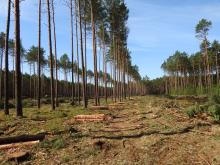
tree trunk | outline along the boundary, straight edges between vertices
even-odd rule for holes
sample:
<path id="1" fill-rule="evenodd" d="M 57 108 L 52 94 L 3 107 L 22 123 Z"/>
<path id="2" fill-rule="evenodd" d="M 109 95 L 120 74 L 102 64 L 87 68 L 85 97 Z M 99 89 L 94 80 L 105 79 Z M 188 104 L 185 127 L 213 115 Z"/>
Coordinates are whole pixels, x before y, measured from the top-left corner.
<path id="1" fill-rule="evenodd" d="M 18 117 L 22 117 L 23 116 L 22 105 L 21 87 L 21 79 L 20 62 L 20 45 L 21 47 L 20 40 L 20 7 L 19 0 L 15 0 L 14 2 L 15 14 L 15 45 L 16 63 L 16 68 L 15 75 L 16 77 L 15 82 L 16 100 L 16 114 Z"/>
<path id="2" fill-rule="evenodd" d="M 33 69 L 34 73 L 33 77 L 34 81 L 34 99 L 36 99 L 36 78 L 35 74 L 36 76 L 35 67 L 35 62 L 33 62 Z"/>
<path id="3" fill-rule="evenodd" d="M 92 30 L 92 34 L 93 50 L 94 66 L 94 79 L 95 85 L 94 90 L 95 104 L 97 107 L 98 103 L 98 88 L 97 90 L 98 85 L 97 82 L 98 84 L 97 69 L 97 59 L 96 44 L 96 39 L 95 20 L 93 12 L 93 7 L 92 0 L 91 1 L 91 14 Z"/>
<path id="4" fill-rule="evenodd" d="M 73 11 L 72 0 L 70 0 L 70 16 L 71 22 L 70 20 L 71 26 L 71 49 L 72 65 L 71 69 L 72 73 L 71 77 L 72 79 L 72 105 L 76 104 L 75 103 L 75 91 L 74 76 L 74 50 L 73 35 Z"/>
<path id="5" fill-rule="evenodd" d="M 39 9 L 38 13 L 39 11 L 38 15 L 39 13 L 38 20 L 38 102 L 37 100 L 38 109 L 40 109 L 41 105 L 40 100 L 41 102 L 41 0 L 39 0 L 39 7 L 38 11 Z"/>
<path id="6" fill-rule="evenodd" d="M 9 98 L 8 91 L 9 93 L 8 88 L 8 50 L 9 46 L 8 42 L 9 38 L 10 22 L 10 21 L 11 5 L 10 0 L 8 0 L 8 12 L 6 26 L 6 30 L 5 45 L 5 70 L 4 85 L 4 92 L 5 96 L 4 105 L 4 109 L 5 115 L 9 115 L 9 109 L 8 104 Z"/>
<path id="7" fill-rule="evenodd" d="M 55 83 L 56 81 L 55 86 L 56 84 L 55 89 L 55 101 L 56 107 L 59 107 L 58 92 L 58 70 L 57 66 L 58 68 L 57 63 L 57 52 L 56 37 L 56 33 L 55 18 L 55 13 L 54 4 L 54 0 L 52 0 L 52 14 L 53 26 L 54 42 L 54 54 L 55 58 L 54 56 L 55 60 L 55 75 L 56 79 Z"/>
<path id="8" fill-rule="evenodd" d="M 15 65 L 15 45 L 12 46 L 14 46 L 12 52 L 13 55 L 12 58 L 13 72 L 13 83 L 12 81 L 13 85 L 13 95 L 12 98 L 13 96 L 13 101 L 16 101 L 14 100 L 15 98 L 15 67 L 14 69 Z"/>
<path id="9" fill-rule="evenodd" d="M 77 89 L 78 103 L 80 106 L 80 89 L 79 74 L 79 53 L 78 38 L 78 26 L 77 11 L 77 1 L 75 0 L 75 22 L 76 36 L 76 45 L 77 49 L 76 47 L 77 51 L 77 55 L 76 53 L 77 57 L 76 57 L 77 59 Z"/>
<path id="10" fill-rule="evenodd" d="M 48 22 L 48 36 L 49 44 L 48 42 L 49 46 L 50 62 L 50 69 L 51 81 L 50 79 L 51 83 L 51 106 L 52 110 L 55 110 L 54 94 L 54 83 L 53 68 L 53 61 L 52 50 L 51 35 L 51 23 L 50 8 L 50 4 L 49 0 L 47 0 L 47 6 Z"/>
<path id="11" fill-rule="evenodd" d="M 88 96 L 87 89 L 87 28 L 86 13 L 86 1 L 84 1 L 84 51 L 85 65 L 85 89 L 86 93 L 85 91 L 87 98 L 87 105 L 88 103 L 88 98 L 87 94 Z"/>
<path id="12" fill-rule="evenodd" d="M 219 85 L 219 73 L 218 60 L 218 51 L 216 54 L 216 84 Z"/>
<path id="13" fill-rule="evenodd" d="M 4 55 L 3 51 L 4 52 L 2 47 L 2 50 L 0 60 L 0 100 L 2 100 L 2 76 L 3 78 L 2 73 L 3 73 L 2 71 L 3 67 L 2 69 L 3 63 L 3 53 Z"/>
<path id="14" fill-rule="evenodd" d="M 30 89 L 29 93 L 29 97 L 32 98 L 32 85 L 31 81 L 32 83 L 31 78 L 32 78 L 31 71 L 31 61 L 30 64 L 30 74 L 29 87 L 29 91 Z"/>
<path id="15" fill-rule="evenodd" d="M 83 85 L 82 92 L 83 96 L 84 108 L 87 108 L 87 104 L 86 91 L 85 72 L 84 58 L 83 49 L 83 41 L 82 36 L 83 38 L 82 33 L 82 19 L 80 9 L 81 7 L 80 0 L 78 2 L 78 9 L 79 19 L 80 33 L 80 37 L 81 53 L 81 57 L 82 73 L 82 77 Z"/>

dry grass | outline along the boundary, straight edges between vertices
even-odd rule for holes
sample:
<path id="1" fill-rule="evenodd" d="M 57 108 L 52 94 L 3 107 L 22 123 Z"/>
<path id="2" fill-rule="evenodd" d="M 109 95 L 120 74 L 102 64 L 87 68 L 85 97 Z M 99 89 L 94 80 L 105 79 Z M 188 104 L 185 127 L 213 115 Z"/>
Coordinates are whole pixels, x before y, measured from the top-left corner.
<path id="1" fill-rule="evenodd" d="M 73 107 L 67 104 L 63 104 L 57 111 L 50 111 L 50 106 L 44 106 L 40 111 L 35 108 L 30 108 L 24 109 L 25 118 L 21 119 L 17 119 L 11 115 L 7 118 L 0 112 L 0 129 L 4 134 L 1 136 L 18 135 L 16 134 L 47 132 L 55 133 L 50 135 L 42 142 L 38 145 L 30 148 L 24 148 L 31 153 L 31 159 L 22 163 L 41 164 L 142 164 L 220 164 L 220 159 L 219 155 L 220 149 L 220 132 L 219 125 L 212 124 L 212 120 L 203 120 L 199 118 L 190 119 L 185 114 L 183 108 L 193 103 L 186 100 L 178 100 L 174 101 L 167 98 L 146 96 L 147 97 L 136 97 L 132 100 L 127 100 L 123 104 L 123 109 L 120 108 L 113 111 L 109 110 L 103 111 L 104 110 L 96 111 L 84 110 L 80 107 Z M 91 123 L 72 123 L 69 125 L 63 123 L 68 120 L 79 114 L 95 114 L 97 113 L 104 113 L 111 116 L 112 120 L 108 121 Z M 4 156 L 5 152 L 0 152 L 0 156 Z"/>

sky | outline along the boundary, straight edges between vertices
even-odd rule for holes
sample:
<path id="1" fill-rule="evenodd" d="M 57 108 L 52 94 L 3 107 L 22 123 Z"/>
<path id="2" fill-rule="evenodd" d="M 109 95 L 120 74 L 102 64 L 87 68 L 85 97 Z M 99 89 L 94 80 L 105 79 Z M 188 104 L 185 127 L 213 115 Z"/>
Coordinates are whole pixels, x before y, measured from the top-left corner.
<path id="1" fill-rule="evenodd" d="M 210 41 L 215 39 L 220 40 L 220 0 L 124 0 L 129 9 L 129 17 L 128 24 L 129 30 L 128 47 L 132 53 L 132 62 L 139 66 L 140 73 L 143 77 L 146 75 L 152 79 L 163 76 L 163 72 L 160 67 L 164 60 L 174 53 L 176 50 L 185 51 L 189 54 L 191 54 L 199 50 L 199 41 L 195 36 L 195 27 L 201 18 L 205 18 L 212 21 L 213 24 L 208 37 Z M 21 5 L 21 31 L 22 43 L 26 49 L 33 45 L 37 45 L 37 21 L 38 15 L 37 0 L 25 0 Z M 56 24 L 58 57 L 65 53 L 70 54 L 71 50 L 70 39 L 70 31 L 69 10 L 64 4 L 62 0 L 56 0 Z M 0 31 L 5 31 L 7 0 L 0 0 Z M 48 56 L 47 27 L 47 23 L 46 14 L 44 10 L 42 30 L 42 44 L 46 51 Z M 88 64 L 91 69 L 93 65 L 91 40 L 91 36 L 88 37 Z M 14 22 L 12 19 L 11 37 L 13 37 L 14 26 Z M 28 66 L 25 66 L 25 70 L 28 70 Z"/>

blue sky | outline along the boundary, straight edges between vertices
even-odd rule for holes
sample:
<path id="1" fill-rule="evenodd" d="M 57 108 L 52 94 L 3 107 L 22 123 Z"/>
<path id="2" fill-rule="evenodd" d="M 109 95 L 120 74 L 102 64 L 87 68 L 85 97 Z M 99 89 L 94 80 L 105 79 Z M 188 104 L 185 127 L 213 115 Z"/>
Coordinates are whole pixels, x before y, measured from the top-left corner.
<path id="1" fill-rule="evenodd" d="M 177 50 L 184 51 L 190 54 L 198 50 L 199 50 L 199 42 L 195 37 L 195 26 L 202 17 L 212 21 L 213 25 L 208 38 L 212 41 L 212 40 L 216 39 L 220 40 L 220 0 L 140 0 L 125 0 L 130 11 L 128 24 L 130 31 L 128 42 L 128 46 L 132 53 L 132 57 L 133 63 L 138 65 L 142 76 L 147 75 L 152 79 L 163 75 L 163 71 L 159 67 L 167 57 Z M 21 3 L 21 34 L 23 45 L 27 50 L 32 44 L 37 45 L 37 0 L 27 0 Z M 69 21 L 69 12 L 66 6 L 64 6 L 62 0 L 57 0 L 56 7 L 57 34 L 58 56 L 62 55 L 64 53 L 70 54 L 71 50 L 70 48 Z M 5 31 L 6 14 L 7 0 L 0 0 L 0 31 Z M 43 21 L 42 44 L 47 51 L 48 49 L 47 38 L 46 17 L 44 16 Z M 93 60 L 92 61 L 91 37 L 88 38 L 88 59 L 89 67 L 92 68 Z M 12 21 L 11 37 L 13 35 L 13 19 Z"/>

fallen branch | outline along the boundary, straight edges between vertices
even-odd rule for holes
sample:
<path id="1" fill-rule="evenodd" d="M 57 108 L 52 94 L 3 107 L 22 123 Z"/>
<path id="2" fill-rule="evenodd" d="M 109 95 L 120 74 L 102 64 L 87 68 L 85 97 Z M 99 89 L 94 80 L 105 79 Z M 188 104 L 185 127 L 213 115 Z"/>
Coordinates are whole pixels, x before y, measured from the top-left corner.
<path id="1" fill-rule="evenodd" d="M 108 110 L 110 108 L 107 106 L 91 106 L 90 109 L 93 110 Z"/>
<path id="2" fill-rule="evenodd" d="M 15 148 L 27 146 L 31 146 L 39 143 L 41 141 L 38 140 L 36 141 L 24 142 L 20 143 L 16 143 L 8 144 L 0 145 L 0 150 L 10 149 L 11 148 Z"/>
<path id="3" fill-rule="evenodd" d="M 40 141 L 44 139 L 46 134 L 44 133 L 39 133 L 41 134 L 31 135 L 21 135 L 17 136 L 5 137 L 0 138 L 0 145 L 5 144 L 17 143 L 22 142 L 35 141 L 40 140 Z"/>
<path id="4" fill-rule="evenodd" d="M 196 123 L 198 124 L 188 126 L 180 129 L 167 132 L 163 132 L 156 130 L 152 130 L 145 132 L 141 132 L 137 134 L 126 135 L 110 136 L 104 136 L 106 135 L 98 136 L 92 136 L 92 138 L 97 139 L 101 138 L 108 139 L 120 140 L 122 139 L 139 138 L 144 136 L 148 136 L 151 135 L 156 134 L 168 136 L 178 134 L 182 134 L 190 132 L 191 130 L 199 126 L 202 123 Z M 206 124 L 204 123 L 203 123 L 204 125 Z"/>

